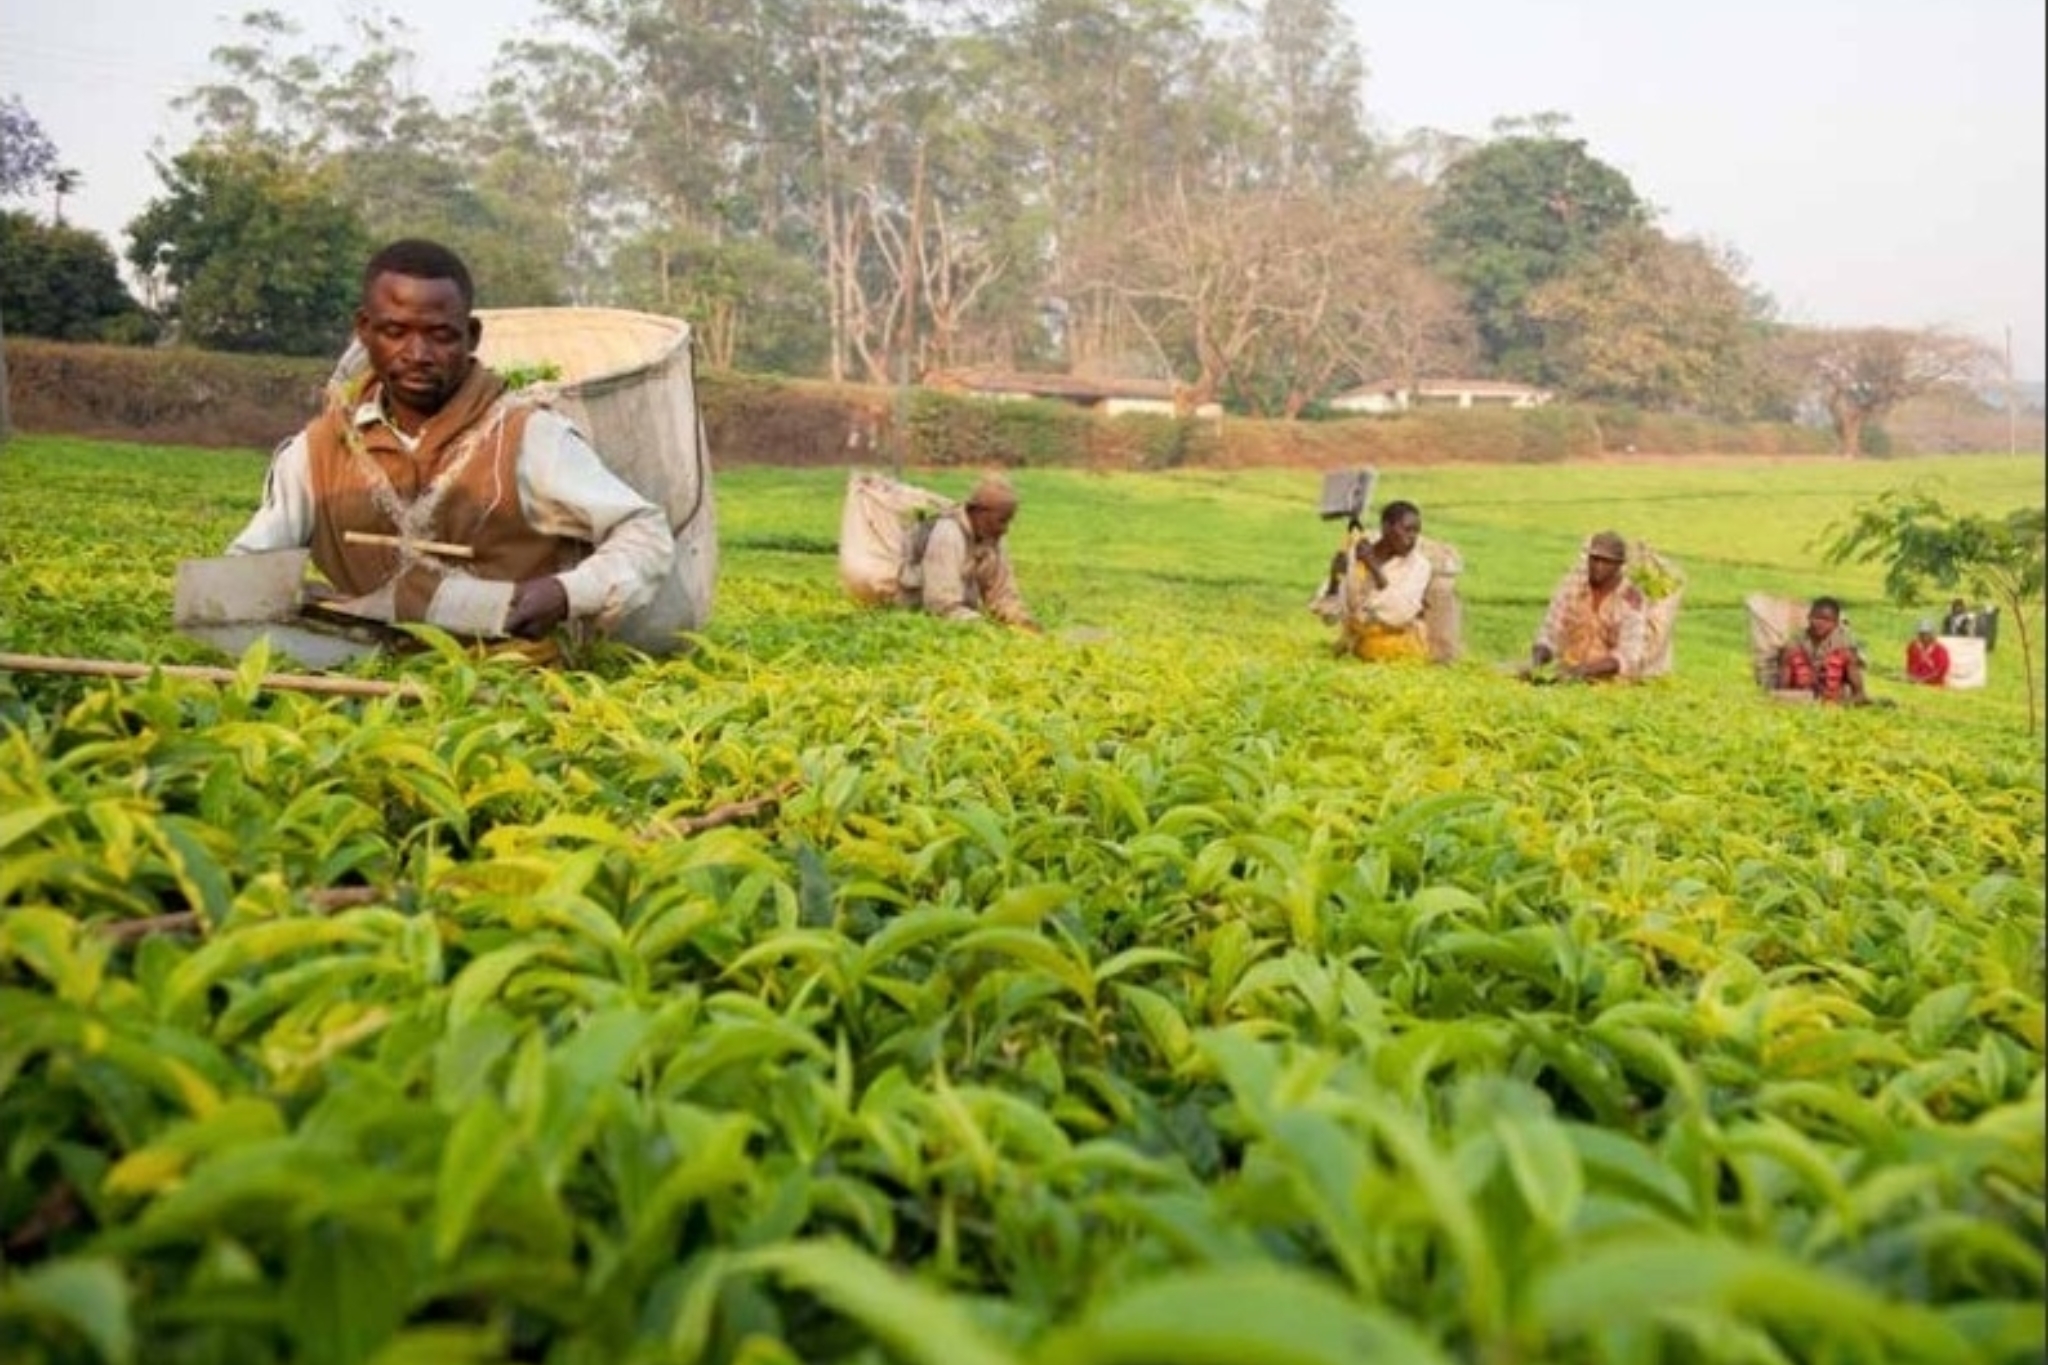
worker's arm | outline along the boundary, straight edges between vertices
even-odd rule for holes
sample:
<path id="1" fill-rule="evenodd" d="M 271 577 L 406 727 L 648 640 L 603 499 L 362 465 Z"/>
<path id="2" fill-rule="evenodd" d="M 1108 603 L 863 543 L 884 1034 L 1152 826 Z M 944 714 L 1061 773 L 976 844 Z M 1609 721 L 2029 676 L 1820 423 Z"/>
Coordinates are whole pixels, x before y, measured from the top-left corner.
<path id="1" fill-rule="evenodd" d="M 528 420 L 517 466 L 521 506 L 530 526 L 540 533 L 590 543 L 594 551 L 577 566 L 555 576 L 563 589 L 567 618 L 593 618 L 604 628 L 653 599 L 674 560 L 674 540 L 664 511 L 633 490 L 606 466 L 577 430 L 557 414 L 537 409 Z"/>
<path id="2" fill-rule="evenodd" d="M 308 443 L 303 430 L 276 450 L 267 475 L 263 499 L 255 513 L 227 548 L 228 555 L 249 554 L 304 547 L 311 542 L 314 523 L 314 504 Z"/>
<path id="3" fill-rule="evenodd" d="M 1031 615 L 1018 587 L 1007 553 L 999 547 L 991 558 L 981 586 L 983 608 L 987 615 L 1005 624 L 1035 630 L 1038 625 Z"/>
<path id="4" fill-rule="evenodd" d="M 1575 582 L 1575 575 L 1567 574 L 1554 590 L 1532 645 L 1531 658 L 1534 665 L 1541 666 L 1557 659 L 1563 638 Z"/>

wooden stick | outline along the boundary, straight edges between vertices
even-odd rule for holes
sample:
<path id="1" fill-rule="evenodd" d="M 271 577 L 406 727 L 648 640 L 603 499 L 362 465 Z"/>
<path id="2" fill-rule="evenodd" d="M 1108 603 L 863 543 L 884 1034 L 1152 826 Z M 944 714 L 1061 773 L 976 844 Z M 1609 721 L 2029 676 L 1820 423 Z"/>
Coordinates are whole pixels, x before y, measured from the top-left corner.
<path id="1" fill-rule="evenodd" d="M 0 653 L 0 669 L 19 672 L 33 672 L 143 680 L 158 673 L 168 677 L 228 685 L 240 681 L 236 670 L 223 667 L 192 665 L 144 664 L 113 660 Z M 279 673 L 260 675 L 258 686 L 279 690 L 332 695 L 375 697 L 391 696 L 417 700 L 426 694 L 415 684 L 321 675 Z"/>
<path id="2" fill-rule="evenodd" d="M 474 547 L 450 543 L 351 530 L 344 533 L 344 541 L 352 544 L 386 546 L 463 559 L 475 559 Z"/>
<path id="3" fill-rule="evenodd" d="M 673 837 L 684 837 L 722 826 L 739 822 L 776 806 L 787 796 L 798 790 L 802 784 L 799 779 L 789 778 L 766 795 L 723 805 L 697 815 L 651 824 L 640 835 L 643 840 Z"/>
<path id="4" fill-rule="evenodd" d="M 118 943 L 128 943 L 158 934 L 204 933 L 207 926 L 198 911 L 184 911 L 130 919 L 97 922 L 93 927 L 104 937 Z M 322 914 L 329 914 L 394 898 L 400 893 L 398 888 L 388 890 L 375 887 L 340 887 L 315 889 L 304 893 L 308 908 Z"/>

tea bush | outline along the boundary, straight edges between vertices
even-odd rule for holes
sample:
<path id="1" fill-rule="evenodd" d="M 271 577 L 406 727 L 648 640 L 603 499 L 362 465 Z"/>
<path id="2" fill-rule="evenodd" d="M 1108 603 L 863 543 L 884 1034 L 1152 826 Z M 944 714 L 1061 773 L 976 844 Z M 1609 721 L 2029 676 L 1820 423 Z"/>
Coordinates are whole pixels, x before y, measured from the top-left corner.
<path id="1" fill-rule="evenodd" d="M 1055 633 L 1040 639 L 852 608 L 807 540 L 834 516 L 829 471 L 723 475 L 721 615 L 689 656 L 657 663 L 607 650 L 580 672 L 525 672 L 434 639 L 426 656 L 369 669 L 418 684 L 417 700 L 329 701 L 265 688 L 259 651 L 231 685 L 0 676 L 0 1340 L 38 1361 L 1122 1362 L 2033 1361 L 2045 1348 L 2041 751 L 1938 697 L 1857 712 L 1775 706 L 1705 668 L 1641 689 L 1526 689 L 1487 666 L 1373 670 L 1331 657 L 1294 591 L 1285 525 L 1313 507 L 1312 477 L 1181 475 L 1138 481 L 1026 471 L 1020 571 Z M 217 547 L 254 500 L 261 466 L 215 456 L 33 447 L 0 463 L 6 645 L 67 650 L 149 573 Z M 1467 552 L 1540 534 L 1570 471 L 1445 474 L 1433 503 L 1462 505 Z M 123 616 L 111 628 L 151 651 L 163 628 Z M 1692 582 L 1713 595 L 1720 569 L 1692 555 Z"/>

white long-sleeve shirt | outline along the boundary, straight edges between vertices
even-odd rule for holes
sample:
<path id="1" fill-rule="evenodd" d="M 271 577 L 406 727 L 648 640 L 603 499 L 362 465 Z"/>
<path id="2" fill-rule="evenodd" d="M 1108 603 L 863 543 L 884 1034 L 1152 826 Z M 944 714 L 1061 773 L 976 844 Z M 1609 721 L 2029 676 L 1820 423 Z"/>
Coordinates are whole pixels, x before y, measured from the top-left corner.
<path id="1" fill-rule="evenodd" d="M 594 549 L 581 563 L 557 575 L 566 592 L 570 617 L 610 629 L 621 618 L 652 600 L 674 562 L 674 543 L 664 512 L 632 489 L 607 467 L 575 428 L 559 414 L 536 408 L 528 418 L 514 467 L 521 514 L 537 533 L 590 543 Z M 255 553 L 310 545 L 317 515 L 307 437 L 303 430 L 278 450 L 270 468 L 262 504 L 227 549 L 229 554 Z M 375 402 L 360 406 L 354 416 L 357 423 L 383 420 Z M 429 608 L 427 619 L 438 624 L 467 625 L 471 621 Z"/>

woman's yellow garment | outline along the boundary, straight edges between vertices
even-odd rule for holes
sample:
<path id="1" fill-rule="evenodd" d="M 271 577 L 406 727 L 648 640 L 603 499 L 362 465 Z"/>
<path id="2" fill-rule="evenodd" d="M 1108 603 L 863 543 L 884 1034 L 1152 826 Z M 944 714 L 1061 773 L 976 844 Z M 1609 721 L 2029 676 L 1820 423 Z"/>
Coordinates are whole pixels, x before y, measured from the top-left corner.
<path id="1" fill-rule="evenodd" d="M 1351 629 L 1353 654 L 1367 662 L 1387 662 L 1401 660 L 1427 661 L 1428 655 L 1426 639 L 1418 622 L 1400 627 L 1390 627 L 1377 622 L 1354 623 Z"/>

